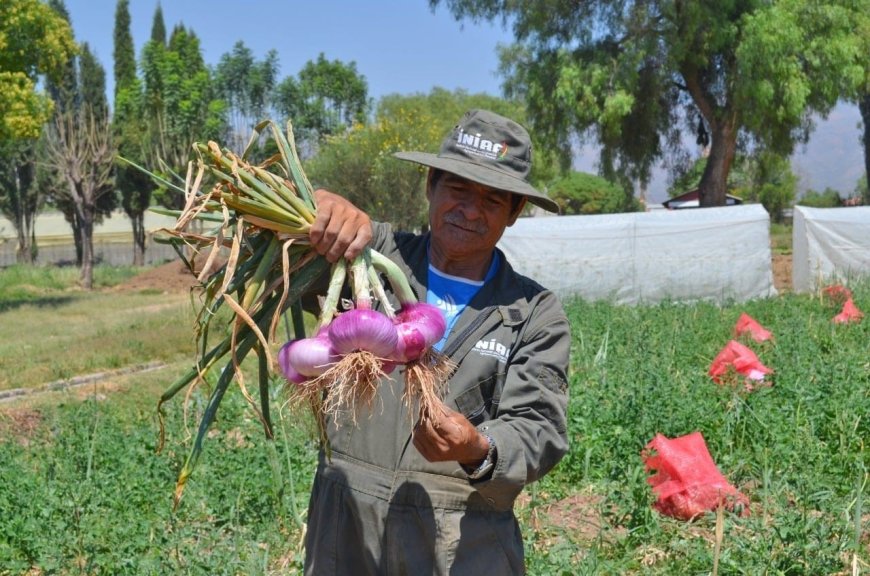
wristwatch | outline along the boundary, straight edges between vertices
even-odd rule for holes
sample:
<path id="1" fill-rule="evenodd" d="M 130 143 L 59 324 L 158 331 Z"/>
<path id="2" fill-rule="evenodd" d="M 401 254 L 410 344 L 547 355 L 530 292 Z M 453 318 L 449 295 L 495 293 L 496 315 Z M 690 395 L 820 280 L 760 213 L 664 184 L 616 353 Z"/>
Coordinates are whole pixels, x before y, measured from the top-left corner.
<path id="1" fill-rule="evenodd" d="M 492 470 L 495 464 L 496 454 L 496 446 L 492 437 L 488 435 L 484 435 L 490 445 L 486 456 L 482 463 L 474 470 L 470 472 L 466 471 L 470 480 L 476 480 L 482 478 Z"/>

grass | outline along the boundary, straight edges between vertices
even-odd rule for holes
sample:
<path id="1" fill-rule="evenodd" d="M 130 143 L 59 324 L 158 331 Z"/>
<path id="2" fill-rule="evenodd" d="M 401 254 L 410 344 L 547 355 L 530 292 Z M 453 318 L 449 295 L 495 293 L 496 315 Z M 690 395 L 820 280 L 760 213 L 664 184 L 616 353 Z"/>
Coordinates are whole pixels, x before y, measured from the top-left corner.
<path id="1" fill-rule="evenodd" d="M 0 272 L 0 310 L 4 326 L 17 327 L 0 340 L 0 391 L 12 388 L 29 388 L 78 375 L 123 368 L 151 361 L 171 362 L 190 357 L 193 343 L 191 332 L 193 313 L 189 297 L 179 294 L 110 292 L 105 291 L 132 275 L 136 268 L 114 270 L 109 267 L 98 266 L 95 271 L 95 284 L 104 290 L 85 292 L 74 287 L 78 276 L 66 268 L 14 266 Z"/>
<path id="2" fill-rule="evenodd" d="M 864 443 L 870 435 L 870 322 L 839 327 L 829 320 L 838 311 L 813 295 L 790 295 L 719 307 L 703 303 L 624 307 L 579 301 L 567 303 L 573 338 L 570 385 L 570 452 L 546 479 L 530 487 L 516 509 L 526 538 L 528 574 L 710 574 L 715 562 L 719 574 L 843 575 L 870 571 L 867 501 L 868 463 Z M 167 405 L 167 449 L 155 455 L 157 431 L 154 405 L 163 388 L 188 367 L 192 354 L 185 302 L 166 305 L 166 297 L 152 294 L 85 293 L 36 284 L 44 299 L 66 298 L 49 306 L 33 302 L 0 309 L 0 323 L 29 321 L 27 333 L 0 333 L 0 358 L 14 357 L 18 382 L 41 383 L 45 378 L 37 368 L 28 368 L 16 340 L 38 344 L 38 336 L 63 328 L 89 342 L 64 357 L 74 340 L 55 344 L 59 364 L 89 365 L 83 356 L 103 355 L 87 369 L 105 369 L 111 357 L 121 357 L 134 335 L 154 332 L 171 343 L 135 355 L 135 360 L 161 360 L 167 365 L 158 371 L 123 375 L 83 387 L 0 404 L 0 570 L 0 574 L 297 574 L 301 565 L 300 529 L 315 464 L 316 448 L 307 418 L 282 406 L 280 382 L 274 380 L 271 392 L 278 432 L 275 442 L 265 441 L 260 424 L 237 390 L 227 396 L 178 510 L 172 511 L 173 486 L 205 404 L 205 394 L 192 393 L 186 418 L 181 397 Z M 672 438 L 700 430 L 720 471 L 750 500 L 749 515 L 724 514 L 720 553 L 716 554 L 715 513 L 685 523 L 656 513 L 640 453 L 657 432 Z M 743 310 L 775 333 L 775 344 L 752 345 L 764 363 L 775 370 L 771 386 L 751 393 L 712 383 L 705 372 Z M 859 309 L 870 310 L 870 281 L 852 286 Z"/>
<path id="3" fill-rule="evenodd" d="M 54 301 L 62 301 L 67 298 L 70 291 L 76 291 L 80 274 L 79 268 L 72 266 L 37 266 L 13 265 L 0 270 L 0 312 L 21 306 L 28 303 L 44 304 Z M 93 285 L 95 289 L 107 288 L 118 284 L 140 272 L 141 268 L 130 266 L 119 266 L 95 265 L 93 273 Z"/>
<path id="4" fill-rule="evenodd" d="M 778 254 L 787 255 L 792 253 L 792 246 L 793 242 L 792 231 L 792 226 L 784 224 L 770 223 L 771 250 L 773 254 Z"/>
<path id="5" fill-rule="evenodd" d="M 569 564 L 573 574 L 701 574 L 711 570 L 715 518 L 712 514 L 690 524 L 665 518 L 651 511 L 652 499 L 639 454 L 657 432 L 672 438 L 700 430 L 720 470 L 751 500 L 749 518 L 727 517 L 720 573 L 751 574 L 845 574 L 854 554 L 866 569 L 868 559 L 866 523 L 860 507 L 868 479 L 864 441 L 870 432 L 865 416 L 870 408 L 870 373 L 868 325 L 834 326 L 829 319 L 838 311 L 809 296 L 789 296 L 724 307 L 700 304 L 687 307 L 670 304 L 632 308 L 576 302 L 569 307 L 575 340 L 570 430 L 575 448 L 538 489 L 559 498 L 585 487 L 601 497 L 600 529 L 586 540 L 567 533 L 556 539 L 575 552 Z M 711 360 L 727 340 L 740 311 L 746 311 L 775 333 L 776 345 L 753 345 L 764 364 L 775 369 L 772 387 L 749 393 L 713 384 L 705 374 Z M 568 561 L 560 558 L 553 567 L 546 553 L 532 558 L 537 563 L 531 573 L 548 574 Z M 867 283 L 856 294 L 856 302 L 870 302 Z M 531 534 L 531 547 L 550 538 L 546 532 Z"/>

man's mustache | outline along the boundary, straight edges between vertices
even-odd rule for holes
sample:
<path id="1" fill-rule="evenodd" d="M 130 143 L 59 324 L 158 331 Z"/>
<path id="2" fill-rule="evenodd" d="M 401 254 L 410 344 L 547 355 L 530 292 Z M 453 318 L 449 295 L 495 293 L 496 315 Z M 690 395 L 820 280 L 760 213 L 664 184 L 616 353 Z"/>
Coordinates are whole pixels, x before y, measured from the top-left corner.
<path id="1" fill-rule="evenodd" d="M 460 215 L 452 212 L 444 213 L 444 221 L 449 224 L 463 228 L 483 235 L 487 230 L 485 224 L 478 222 L 469 221 Z"/>

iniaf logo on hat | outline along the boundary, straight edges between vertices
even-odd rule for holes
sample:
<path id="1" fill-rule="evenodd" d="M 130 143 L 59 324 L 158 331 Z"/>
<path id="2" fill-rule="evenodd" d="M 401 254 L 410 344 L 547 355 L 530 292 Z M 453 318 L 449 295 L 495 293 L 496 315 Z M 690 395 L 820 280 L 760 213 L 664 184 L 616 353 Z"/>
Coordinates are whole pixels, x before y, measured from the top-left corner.
<path id="1" fill-rule="evenodd" d="M 481 133 L 473 134 L 466 133 L 463 127 L 458 126 L 456 132 L 455 147 L 464 151 L 469 154 L 484 156 L 496 160 L 505 158 L 507 156 L 508 146 L 504 141 L 497 143 L 481 137 Z"/>
<path id="2" fill-rule="evenodd" d="M 489 111 L 475 109 L 467 112 L 451 133 L 443 142 L 438 154 L 418 152 L 397 152 L 394 157 L 446 171 L 492 188 L 525 196 L 533 203 L 551 212 L 559 212 L 559 206 L 543 193 L 535 189 L 528 181 L 531 165 L 531 140 L 527 131 L 516 122 Z"/>

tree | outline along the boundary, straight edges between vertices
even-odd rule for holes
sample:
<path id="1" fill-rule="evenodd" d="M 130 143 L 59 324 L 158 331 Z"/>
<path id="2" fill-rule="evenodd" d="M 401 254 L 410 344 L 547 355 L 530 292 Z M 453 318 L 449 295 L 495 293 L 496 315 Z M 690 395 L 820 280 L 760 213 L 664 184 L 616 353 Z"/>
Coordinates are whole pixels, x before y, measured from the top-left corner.
<path id="1" fill-rule="evenodd" d="M 445 3 L 456 17 L 511 20 L 518 44 L 501 52 L 506 94 L 525 98 L 535 128 L 550 141 L 567 149 L 574 135 L 596 139 L 601 146 L 602 170 L 609 180 L 616 176 L 647 183 L 652 165 L 664 159 L 676 166 L 687 157 L 684 135 L 688 131 L 703 148 L 709 145 L 709 157 L 699 188 L 701 206 L 725 205 L 726 179 L 740 144 L 754 142 L 777 153 L 787 155 L 796 142 L 806 140 L 812 127 L 812 114 L 825 114 L 862 74 L 860 44 L 852 27 L 857 3 L 866 8 L 867 0 L 818 3 L 806 0 L 723 2 L 691 2 L 684 0 L 662 0 L 640 3 L 557 0 L 550 2 L 520 3 L 491 0 L 429 0 L 432 7 Z"/>
<path id="2" fill-rule="evenodd" d="M 62 75 L 58 78 L 46 80 L 46 90 L 56 105 L 52 118 L 37 147 L 36 189 L 47 202 L 63 213 L 65 219 L 71 226 L 75 245 L 77 265 L 84 270 L 85 262 L 85 226 L 76 207 L 74 196 L 70 194 L 69 181 L 53 151 L 56 134 L 52 129 L 59 121 L 75 127 L 84 108 L 90 108 L 98 118 L 107 118 L 108 112 L 104 70 L 87 46 L 83 45 L 77 55 L 73 55 L 64 63 Z M 95 195 L 92 228 L 110 215 L 117 206 L 116 196 L 106 189 Z M 48 5 L 69 23 L 69 15 L 63 0 L 49 0 Z"/>
<path id="3" fill-rule="evenodd" d="M 856 184 L 854 191 L 856 200 L 860 199 L 861 205 L 870 206 L 870 186 L 868 186 L 868 175 L 865 173 Z M 870 132 L 865 125 L 865 139 L 868 132 Z M 867 149 L 865 146 L 865 155 Z"/>
<path id="4" fill-rule="evenodd" d="M 409 96 L 393 95 L 384 98 L 379 102 L 373 123 L 355 126 L 346 132 L 326 139 L 319 151 L 305 166 L 312 183 L 340 193 L 369 213 L 374 219 L 392 222 L 400 230 L 421 230 L 427 225 L 425 190 L 426 169 L 413 163 L 398 160 L 392 157 L 393 152 L 403 150 L 438 151 L 442 141 L 465 111 L 472 108 L 486 108 L 525 123 L 525 112 L 522 105 L 484 94 L 470 95 L 463 91 L 450 92 L 442 89 L 436 89 L 427 95 L 419 94 Z M 532 181 L 541 184 L 553 177 L 556 162 L 538 146 L 533 137 L 534 159 Z"/>
<path id="5" fill-rule="evenodd" d="M 34 222 L 43 201 L 35 182 L 37 142 L 44 124 L 51 116 L 54 104 L 50 96 L 36 91 L 39 80 L 48 81 L 62 77 L 67 62 L 74 56 L 76 49 L 69 23 L 49 6 L 37 0 L 4 0 L 0 5 L 0 208 L 16 228 L 18 239 L 16 258 L 21 263 L 33 263 L 37 253 Z"/>
<path id="6" fill-rule="evenodd" d="M 152 24 L 150 40 L 157 44 L 166 46 L 167 40 L 167 36 L 165 22 L 160 2 L 158 1 L 152 21 Z"/>
<path id="7" fill-rule="evenodd" d="M 270 50 L 263 61 L 257 62 L 251 51 L 242 41 L 237 41 L 231 52 L 222 55 L 215 69 L 215 94 L 228 105 L 231 149 L 241 151 L 246 145 L 254 126 L 266 117 L 266 112 L 269 106 L 271 92 L 275 84 L 278 68 L 277 51 Z"/>
<path id="8" fill-rule="evenodd" d="M 573 171 L 554 182 L 549 188 L 549 195 L 560 207 L 560 213 L 568 215 L 575 214 L 599 214 L 629 212 L 640 211 L 640 204 L 635 198 L 627 198 L 624 189 L 599 176 L 582 172 Z"/>
<path id="9" fill-rule="evenodd" d="M 746 160 L 747 166 L 745 171 L 750 177 L 744 187 L 735 187 L 735 193 L 746 200 L 761 203 L 774 222 L 782 223 L 784 218 L 784 210 L 792 206 L 797 192 L 798 176 L 793 172 L 788 158 L 768 151 L 760 151 Z"/>
<path id="10" fill-rule="evenodd" d="M 0 140 L 17 139 L 36 139 L 52 112 L 52 102 L 46 95 L 38 93 L 36 87 L 40 77 L 56 78 L 61 75 L 65 63 L 76 50 L 71 29 L 68 23 L 47 5 L 37 0 L 4 0 L 0 5 Z"/>
<path id="11" fill-rule="evenodd" d="M 864 184 L 861 195 L 865 206 L 870 206 L 870 165 L 870 60 L 867 56 L 870 52 L 870 7 L 864 2 L 864 10 L 856 11 L 856 17 L 855 34 L 865 42 L 861 52 L 865 56 L 864 63 L 864 82 L 858 86 L 855 97 L 858 103 L 858 109 L 861 113 L 861 119 L 864 125 L 864 131 L 860 140 L 864 146 Z"/>
<path id="12" fill-rule="evenodd" d="M 783 222 L 783 210 L 793 205 L 797 190 L 798 178 L 791 168 L 789 158 L 768 150 L 756 150 L 750 155 L 739 154 L 735 159 L 728 176 L 727 191 L 745 201 L 761 203 L 774 221 Z M 697 189 L 706 170 L 707 158 L 700 158 L 674 180 L 668 191 L 670 197 L 674 197 L 689 191 Z"/>
<path id="13" fill-rule="evenodd" d="M 118 155 L 141 166 L 147 164 L 146 153 L 147 145 L 146 132 L 142 130 L 144 119 L 142 87 L 137 76 L 133 39 L 130 30 L 129 0 L 118 0 L 115 16 L 114 39 L 114 74 L 115 78 L 114 111 L 112 126 L 113 138 Z M 133 245 L 133 266 L 142 266 L 145 261 L 146 239 L 144 220 L 145 211 L 149 208 L 154 187 L 152 180 L 143 172 L 123 162 L 117 162 L 115 166 L 115 186 L 121 196 L 121 205 L 132 223 Z"/>
<path id="14" fill-rule="evenodd" d="M 225 118 L 226 107 L 223 102 L 216 98 L 211 75 L 202 58 L 198 37 L 181 25 L 176 25 L 167 45 L 153 39 L 144 46 L 141 62 L 143 73 L 143 106 L 147 144 L 145 155 L 149 169 L 168 180 L 183 183 L 188 163 L 192 158 L 192 143 L 198 140 L 223 140 L 227 130 Z M 171 189 L 160 187 L 153 193 L 158 201 L 168 208 L 180 209 L 185 204 L 182 195 Z M 155 27 L 159 29 L 161 20 L 155 17 Z M 159 34 L 152 32 L 152 38 L 159 38 Z"/>
<path id="15" fill-rule="evenodd" d="M 340 133 L 354 125 L 364 123 L 368 110 L 368 90 L 366 78 L 358 73 L 355 62 L 345 64 L 337 60 L 328 61 L 321 52 L 316 61 L 308 61 L 298 75 L 298 80 L 292 77 L 285 78 L 274 90 L 274 106 L 281 120 L 291 120 L 294 127 L 294 134 L 304 151 L 313 151 L 326 137 Z"/>
<path id="16" fill-rule="evenodd" d="M 833 208 L 842 206 L 842 200 L 838 191 L 827 186 L 824 191 L 820 192 L 813 190 L 807 190 L 799 200 L 795 204 L 818 208 Z"/>
<path id="17" fill-rule="evenodd" d="M 35 141 L 31 139 L 20 139 L 6 141 L 0 148 L 0 207 L 0 211 L 12 222 L 17 234 L 16 262 L 26 264 L 31 264 L 36 260 L 37 250 L 35 231 L 35 219 L 43 200 L 34 184 L 35 174 Z"/>
<path id="18" fill-rule="evenodd" d="M 115 206 L 114 189 L 111 182 L 114 156 L 105 90 L 105 72 L 85 42 L 82 47 L 78 65 L 78 83 L 79 91 L 73 106 L 56 113 L 46 132 L 46 160 L 51 169 L 65 184 L 56 201 L 60 207 L 66 206 L 75 236 L 81 247 L 81 270 L 80 279 L 83 289 L 92 289 L 94 260 L 93 241 L 94 226 L 101 215 Z"/>

